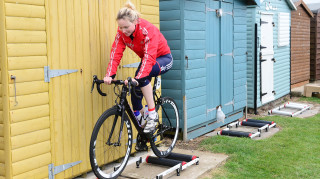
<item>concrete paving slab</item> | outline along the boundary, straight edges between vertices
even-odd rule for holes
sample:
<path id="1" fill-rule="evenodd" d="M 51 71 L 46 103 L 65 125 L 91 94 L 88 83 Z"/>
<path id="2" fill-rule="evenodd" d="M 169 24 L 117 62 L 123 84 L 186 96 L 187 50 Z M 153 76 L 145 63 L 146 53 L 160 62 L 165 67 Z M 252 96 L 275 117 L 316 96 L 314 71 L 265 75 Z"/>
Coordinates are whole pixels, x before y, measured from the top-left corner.
<path id="1" fill-rule="evenodd" d="M 193 165 L 187 168 L 180 173 L 180 177 L 176 175 L 176 170 L 168 175 L 164 176 L 164 178 L 177 179 L 182 179 L 186 178 L 191 179 L 195 179 L 213 170 L 218 167 L 222 164 L 227 160 L 228 156 L 224 154 L 216 154 L 208 152 L 193 150 L 187 150 L 175 148 L 172 152 L 191 155 L 195 155 L 199 157 L 199 165 Z M 119 179 L 131 178 L 136 179 L 144 179 L 155 178 L 157 175 L 170 168 L 171 167 L 159 166 L 161 165 L 150 164 L 145 162 L 141 163 L 139 168 L 136 168 L 136 160 L 137 162 L 141 156 L 143 160 L 149 155 L 153 155 L 152 149 L 151 151 L 145 152 L 141 152 L 137 153 L 135 157 L 130 157 L 128 164 L 125 169 L 122 173 Z M 91 172 L 85 176 L 75 178 L 77 179 L 96 179 L 95 175 Z"/>
<path id="2" fill-rule="evenodd" d="M 198 165 L 193 165 L 187 168 L 180 173 L 180 176 L 177 176 L 175 171 L 168 175 L 163 178 L 177 179 L 181 179 L 183 178 L 194 179 L 198 178 L 202 175 L 218 167 L 221 163 L 225 162 L 228 156 L 224 154 L 216 154 L 208 152 L 192 150 L 187 150 L 175 148 L 172 152 L 178 153 L 198 156 L 200 160 Z M 139 179 L 146 178 L 155 178 L 157 175 L 170 168 L 171 167 L 167 167 L 148 163 L 143 162 L 140 166 L 140 168 L 136 168 L 135 163 L 128 165 L 122 174 L 120 178 L 135 178 Z M 154 153 L 151 151 L 141 157 L 144 159 L 147 155 L 151 155 Z"/>
<path id="3" fill-rule="evenodd" d="M 311 117 L 313 116 L 319 113 L 320 113 L 320 105 L 318 104 L 313 104 L 306 102 L 297 102 L 301 104 L 306 104 L 310 106 L 310 109 L 305 111 L 304 111 L 298 115 L 294 117 L 303 118 Z M 295 112 L 299 110 L 296 109 L 288 108 L 284 108 L 281 110 L 289 112 Z M 266 112 L 261 115 L 265 116 L 271 116 L 280 115 L 278 114 L 271 114 L 269 115 L 268 112 Z M 290 116 L 281 115 L 281 116 L 291 118 Z"/>
<path id="4" fill-rule="evenodd" d="M 305 91 L 304 87 L 305 85 L 299 87 L 296 87 L 291 89 L 291 95 L 299 97 L 304 96 L 304 89 Z M 313 84 L 320 84 L 320 80 L 313 82 L 306 84 L 306 85 Z"/>

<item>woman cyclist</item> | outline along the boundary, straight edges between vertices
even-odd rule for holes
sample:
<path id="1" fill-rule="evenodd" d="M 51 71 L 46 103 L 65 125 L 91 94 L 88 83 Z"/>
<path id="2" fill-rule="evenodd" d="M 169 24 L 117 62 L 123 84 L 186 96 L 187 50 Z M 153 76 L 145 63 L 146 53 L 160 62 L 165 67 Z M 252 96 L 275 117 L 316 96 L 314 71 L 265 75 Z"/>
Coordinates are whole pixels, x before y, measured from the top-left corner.
<path id="1" fill-rule="evenodd" d="M 118 30 L 111 49 L 110 60 L 108 66 L 106 75 L 103 80 L 107 84 L 111 84 L 111 81 L 115 78 L 118 66 L 125 50 L 126 46 L 135 52 L 141 59 L 139 66 L 135 74 L 133 81 L 138 82 L 138 88 L 140 88 L 146 100 L 148 107 L 148 115 L 145 117 L 146 121 L 146 125 L 144 128 L 144 133 L 152 133 L 155 129 L 156 124 L 158 120 L 158 115 L 155 109 L 155 103 L 154 103 L 152 87 L 150 83 L 151 78 L 166 73 L 172 66 L 173 61 L 169 46 L 168 45 L 166 40 L 157 27 L 144 19 L 140 18 L 140 14 L 129 0 L 122 9 L 120 9 L 117 15 Z M 140 99 L 131 94 L 131 98 L 134 112 L 139 111 L 143 114 L 142 98 Z"/>

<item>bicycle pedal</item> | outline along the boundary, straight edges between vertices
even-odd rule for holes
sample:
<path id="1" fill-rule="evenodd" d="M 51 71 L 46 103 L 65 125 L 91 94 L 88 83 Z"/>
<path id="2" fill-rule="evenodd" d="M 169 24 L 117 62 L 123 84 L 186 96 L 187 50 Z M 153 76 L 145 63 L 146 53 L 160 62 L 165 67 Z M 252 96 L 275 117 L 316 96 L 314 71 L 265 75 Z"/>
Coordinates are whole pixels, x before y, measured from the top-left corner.
<path id="1" fill-rule="evenodd" d="M 136 145 L 135 148 L 136 151 L 148 151 L 148 147 L 146 145 L 144 146 L 140 146 Z"/>

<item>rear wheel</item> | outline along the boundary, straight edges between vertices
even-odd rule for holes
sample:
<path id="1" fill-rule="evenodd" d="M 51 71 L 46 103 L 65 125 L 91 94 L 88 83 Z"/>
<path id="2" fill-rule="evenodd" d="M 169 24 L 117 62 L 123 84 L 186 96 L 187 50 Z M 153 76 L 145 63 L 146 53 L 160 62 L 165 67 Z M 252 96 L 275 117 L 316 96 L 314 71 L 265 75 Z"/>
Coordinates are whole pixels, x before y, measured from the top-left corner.
<path id="1" fill-rule="evenodd" d="M 117 113 L 117 107 L 113 107 L 103 113 L 98 120 L 95 126 L 91 137 L 90 146 L 90 161 L 92 169 L 95 174 L 99 179 L 103 179 L 116 178 L 121 174 L 125 167 L 128 161 L 130 154 L 132 146 L 132 130 L 130 121 L 126 113 L 122 116 Z M 120 130 L 122 117 L 123 119 L 123 126 L 122 133 L 119 141 Z"/>
<path id="2" fill-rule="evenodd" d="M 172 98 L 169 97 L 165 97 L 160 99 L 156 105 L 156 109 L 160 117 L 159 116 L 159 121 L 155 131 L 153 139 L 150 141 L 151 145 L 151 147 L 155 155 L 159 157 L 167 157 L 172 151 L 176 143 L 178 136 L 180 124 L 179 119 L 179 113 L 178 108 L 175 102 Z M 161 140 L 160 142 L 157 140 Z"/>

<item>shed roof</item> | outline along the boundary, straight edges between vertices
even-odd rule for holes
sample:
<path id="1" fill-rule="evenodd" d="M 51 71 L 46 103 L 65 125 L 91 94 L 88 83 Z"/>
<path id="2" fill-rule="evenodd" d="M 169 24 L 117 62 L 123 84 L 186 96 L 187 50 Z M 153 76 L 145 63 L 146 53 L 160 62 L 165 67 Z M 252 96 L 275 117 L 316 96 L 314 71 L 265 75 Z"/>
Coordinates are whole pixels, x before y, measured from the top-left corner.
<path id="1" fill-rule="evenodd" d="M 293 0 L 285 0 L 290 8 L 293 10 L 297 10 L 296 6 L 294 5 Z M 261 3 L 264 2 L 268 2 L 268 0 L 260 0 L 259 7 Z"/>
<path id="2" fill-rule="evenodd" d="M 296 7 L 297 7 L 301 5 L 311 17 L 313 17 L 313 13 L 312 12 L 309 8 L 305 3 L 303 0 L 292 0 Z"/>

